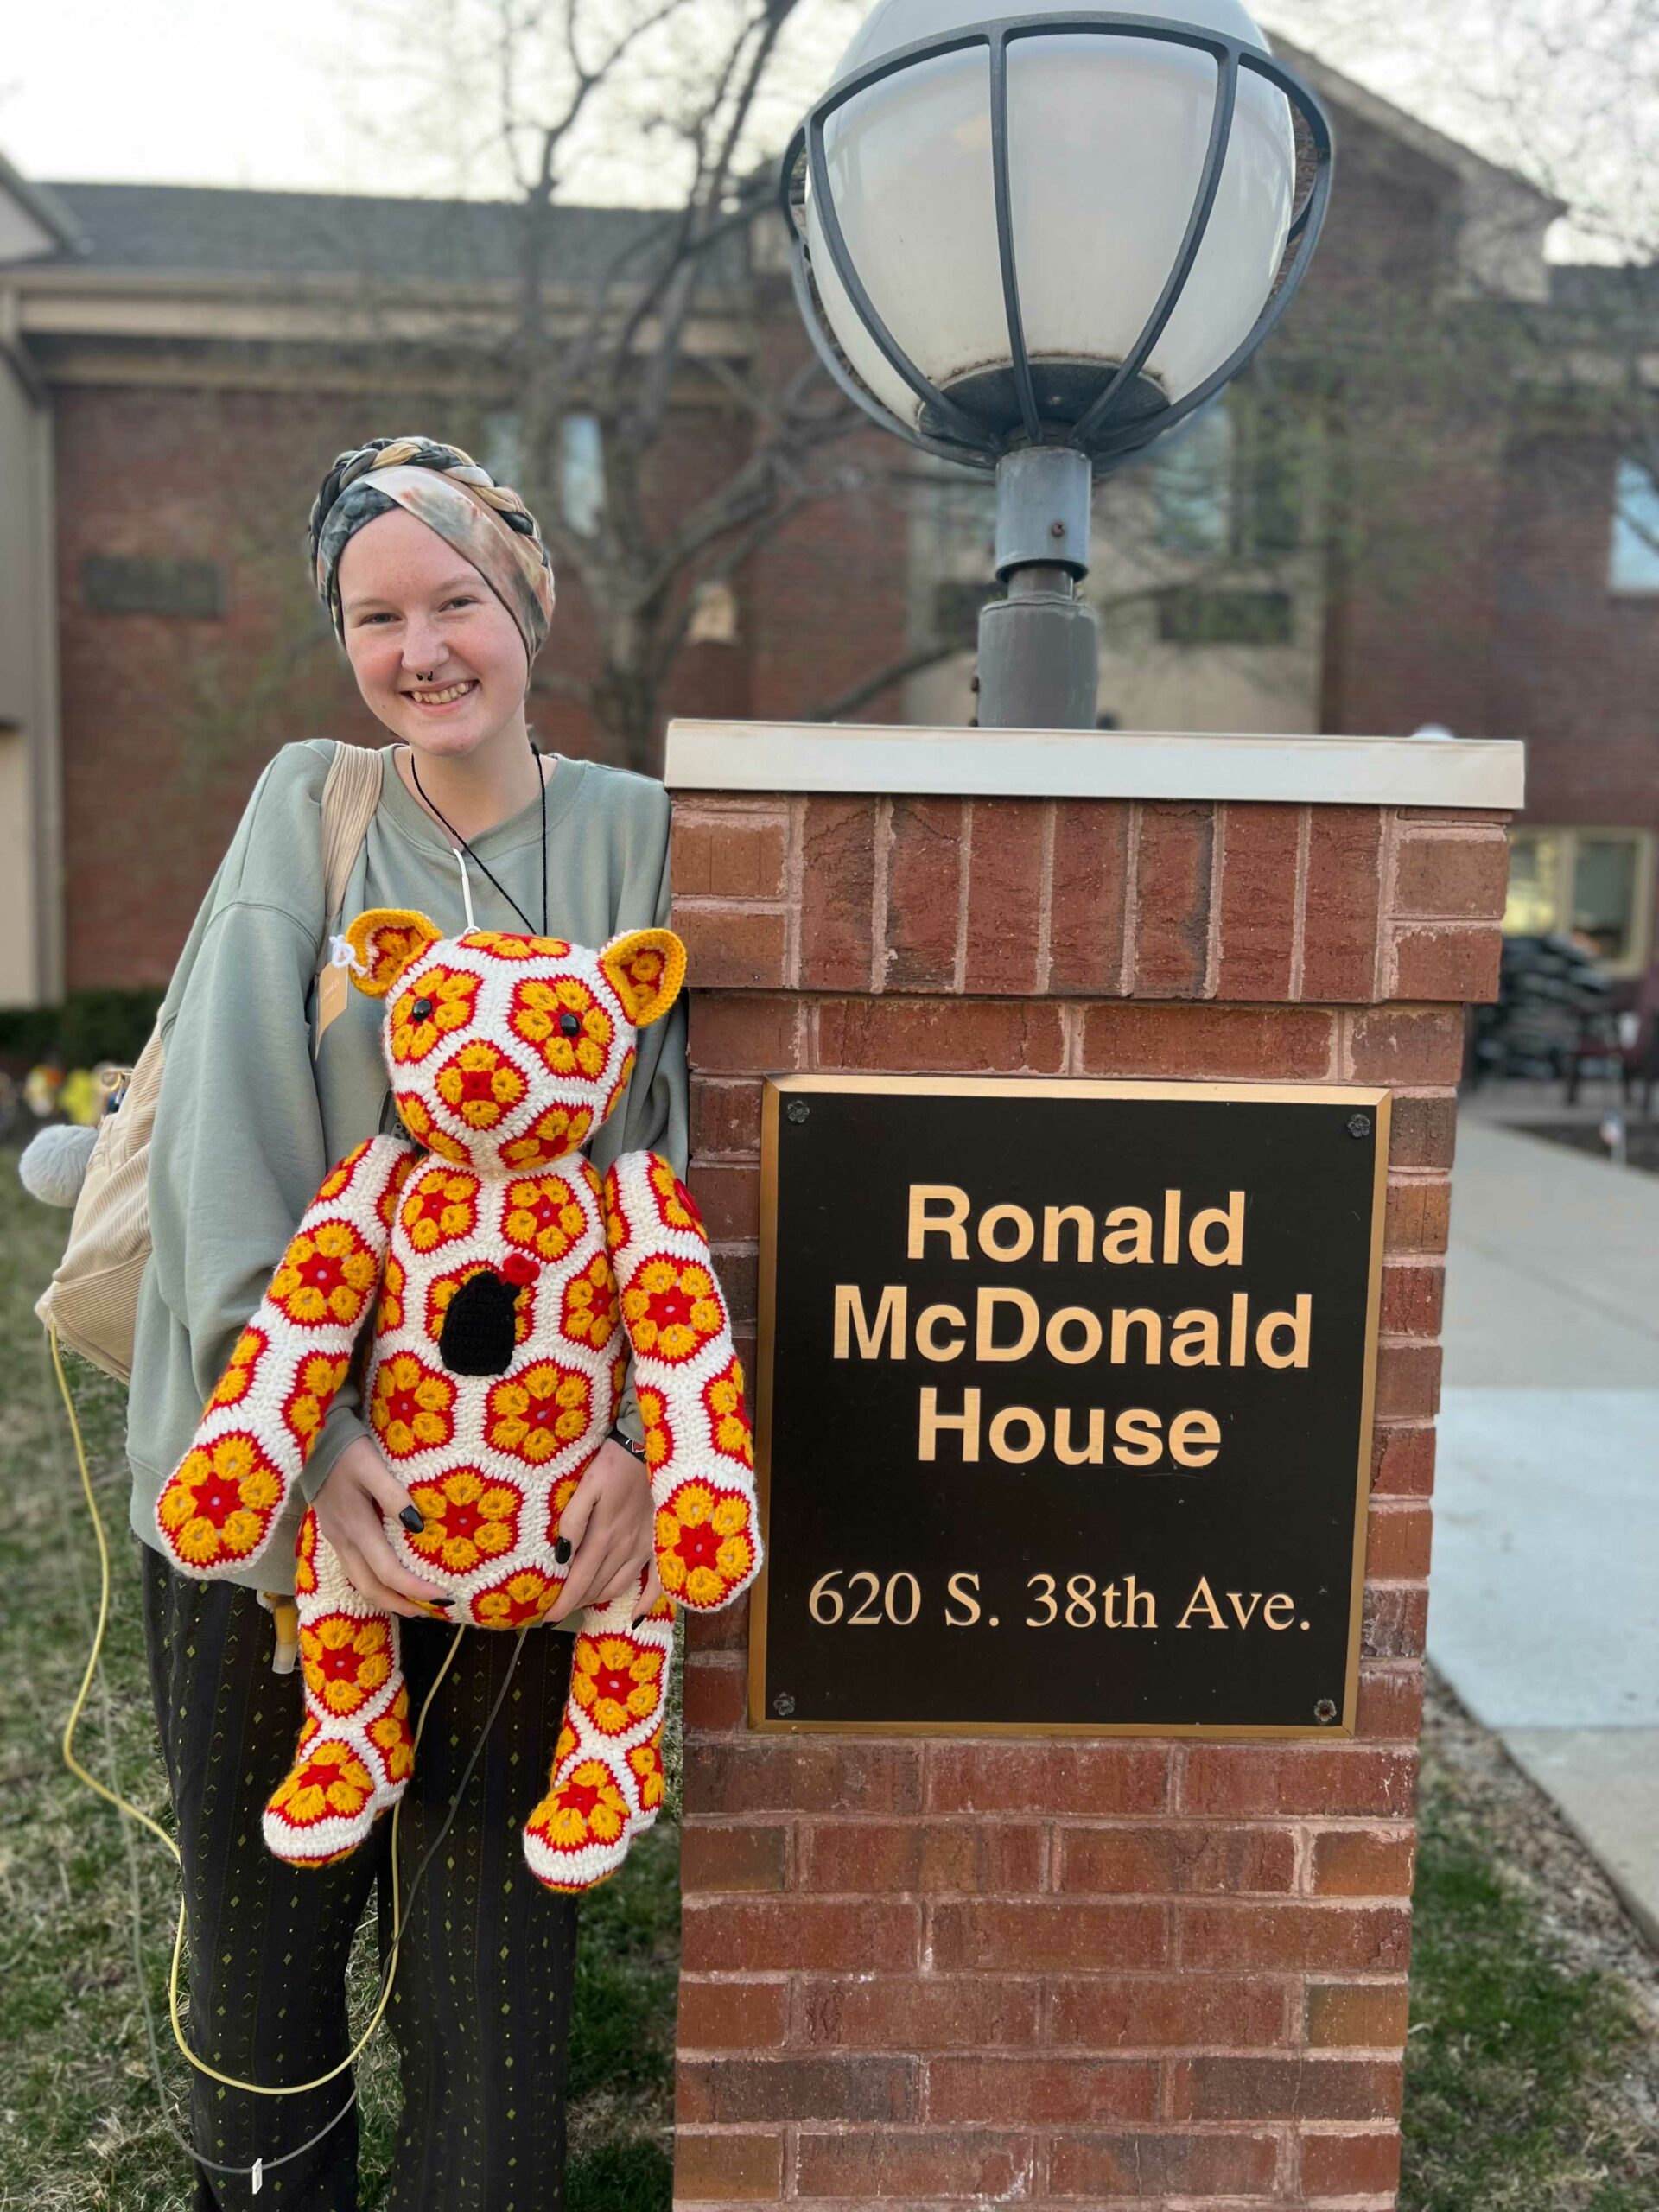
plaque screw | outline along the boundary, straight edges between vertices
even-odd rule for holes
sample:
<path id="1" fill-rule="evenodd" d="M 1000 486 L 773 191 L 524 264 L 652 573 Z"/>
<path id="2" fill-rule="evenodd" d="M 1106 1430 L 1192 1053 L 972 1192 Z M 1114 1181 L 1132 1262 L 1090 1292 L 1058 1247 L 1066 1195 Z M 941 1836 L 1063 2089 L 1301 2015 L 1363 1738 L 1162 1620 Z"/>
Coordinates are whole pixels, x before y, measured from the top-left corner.
<path id="1" fill-rule="evenodd" d="M 1328 1698 L 1322 1698 L 1316 1702 L 1314 1708 L 1314 1717 L 1319 1724 L 1326 1725 L 1334 1722 L 1338 1716 L 1338 1707 L 1335 1702 Z"/>
<path id="2" fill-rule="evenodd" d="M 787 1718 L 792 1715 L 796 1708 L 796 1701 L 789 1693 L 779 1693 L 772 1700 L 774 1713 L 780 1718 Z"/>
<path id="3" fill-rule="evenodd" d="M 1357 1112 L 1348 1120 L 1347 1127 L 1350 1135 L 1357 1139 L 1364 1138 L 1371 1134 L 1373 1126 L 1370 1116 Z"/>
<path id="4" fill-rule="evenodd" d="M 809 1117 L 810 1107 L 805 1100 L 797 1099 L 789 1103 L 785 1109 L 787 1119 L 792 1123 L 798 1124 L 803 1122 Z"/>

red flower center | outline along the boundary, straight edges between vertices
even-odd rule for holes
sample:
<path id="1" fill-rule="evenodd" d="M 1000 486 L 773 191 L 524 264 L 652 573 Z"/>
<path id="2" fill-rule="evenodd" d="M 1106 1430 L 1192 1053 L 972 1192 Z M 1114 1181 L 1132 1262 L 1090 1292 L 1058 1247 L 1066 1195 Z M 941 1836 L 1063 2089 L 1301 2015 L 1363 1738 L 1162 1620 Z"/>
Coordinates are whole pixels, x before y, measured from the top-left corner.
<path id="1" fill-rule="evenodd" d="M 599 1697 L 626 1704 L 634 1687 L 632 1676 L 627 1671 L 615 1668 L 602 1668 L 596 1672 L 594 1678 L 595 1692 Z"/>
<path id="2" fill-rule="evenodd" d="M 601 1788 L 597 1785 L 571 1781 L 563 1785 L 561 1793 L 568 1807 L 577 1813 L 585 1823 L 589 1821 L 601 1800 Z"/>
<path id="3" fill-rule="evenodd" d="M 677 1285 L 652 1297 L 651 1303 L 651 1314 L 659 1328 L 689 1323 L 692 1306 L 691 1297 L 680 1287 Z"/>
<path id="4" fill-rule="evenodd" d="M 232 1513 L 238 1510 L 241 1501 L 238 1484 L 216 1475 L 203 1484 L 195 1494 L 198 1512 L 210 1520 L 216 1528 L 221 1529 Z"/>
<path id="5" fill-rule="evenodd" d="M 696 1525 L 683 1529 L 676 1548 L 679 1555 L 690 1567 L 711 1567 L 715 1564 L 718 1549 L 718 1537 L 711 1522 L 706 1521 Z"/>

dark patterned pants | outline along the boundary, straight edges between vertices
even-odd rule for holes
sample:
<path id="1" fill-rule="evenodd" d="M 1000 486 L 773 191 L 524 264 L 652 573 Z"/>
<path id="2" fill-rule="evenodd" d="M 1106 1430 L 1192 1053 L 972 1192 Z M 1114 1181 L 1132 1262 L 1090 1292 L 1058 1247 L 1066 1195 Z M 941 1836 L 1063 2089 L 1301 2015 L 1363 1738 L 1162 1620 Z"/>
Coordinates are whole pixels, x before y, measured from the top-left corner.
<path id="1" fill-rule="evenodd" d="M 527 1634 L 513 1681 L 449 1832 L 408 1910 L 410 1885 L 439 1827 L 500 1686 L 517 1638 L 469 1631 L 434 1704 L 401 1812 L 398 1872 L 409 1919 L 387 2017 L 400 2055 L 404 2099 L 386 2212 L 556 2212 L 564 2202 L 564 2085 L 578 1916 L 575 1901 L 543 1890 L 524 1865 L 519 1827 L 544 1791 L 569 1679 L 573 1637 L 546 1628 Z M 251 1589 L 181 1576 L 157 1552 L 141 1545 L 149 1674 L 181 1843 L 189 1958 L 188 2032 L 198 2053 L 226 2074 L 271 2085 L 315 2079 L 349 2050 L 344 1974 L 354 1931 L 374 1890 L 383 1956 L 391 1933 L 390 1813 L 350 1858 L 327 1868 L 292 1869 L 269 1854 L 260 1833 L 263 1806 L 290 1764 L 302 1717 L 300 1676 L 272 1674 L 273 1623 Z M 349 2074 L 306 2094 L 277 2099 L 231 2091 L 194 2072 L 190 2118 L 196 2147 L 219 2164 L 249 2166 L 304 2142 L 346 2102 Z M 358 2212 L 356 2109 L 308 2153 L 267 2171 L 257 2199 L 247 2179 L 197 2171 L 195 2212 Z M 404 1620 L 401 1641 L 413 1715 L 418 1713 L 454 1633 L 437 1623 Z"/>

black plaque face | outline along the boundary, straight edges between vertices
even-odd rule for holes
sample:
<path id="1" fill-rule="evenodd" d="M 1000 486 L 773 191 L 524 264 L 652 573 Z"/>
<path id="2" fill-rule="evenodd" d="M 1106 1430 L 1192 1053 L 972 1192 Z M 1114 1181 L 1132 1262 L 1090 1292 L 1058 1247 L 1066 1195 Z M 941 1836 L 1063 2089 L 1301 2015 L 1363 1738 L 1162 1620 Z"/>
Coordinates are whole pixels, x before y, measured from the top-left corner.
<path id="1" fill-rule="evenodd" d="M 759 1727 L 1321 1734 L 1354 1727 L 1389 1097 L 1374 1089 L 821 1076 L 767 1085 L 764 1136 L 759 1432 L 769 1552 L 751 1641 L 751 1720 Z"/>

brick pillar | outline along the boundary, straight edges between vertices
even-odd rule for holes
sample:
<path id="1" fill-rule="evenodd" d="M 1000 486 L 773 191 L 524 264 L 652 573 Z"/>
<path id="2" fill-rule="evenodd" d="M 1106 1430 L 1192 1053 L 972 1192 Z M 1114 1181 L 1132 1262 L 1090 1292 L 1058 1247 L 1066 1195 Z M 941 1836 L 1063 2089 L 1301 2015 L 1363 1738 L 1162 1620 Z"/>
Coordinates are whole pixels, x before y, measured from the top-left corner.
<path id="1" fill-rule="evenodd" d="M 747 1363 L 753 1356 L 762 1075 L 836 1070 L 1384 1083 L 1395 1090 L 1357 1738 L 1314 1742 L 753 1735 L 745 1729 L 745 1622 L 741 1611 L 691 1626 L 688 1675 L 677 2205 L 958 2203 L 1391 2207 L 1395 2204 L 1444 1259 L 1464 1005 L 1495 989 L 1505 871 L 1503 812 L 1376 804 L 841 795 L 678 789 L 675 801 L 675 925 L 691 949 L 692 1184 L 710 1225 Z"/>

